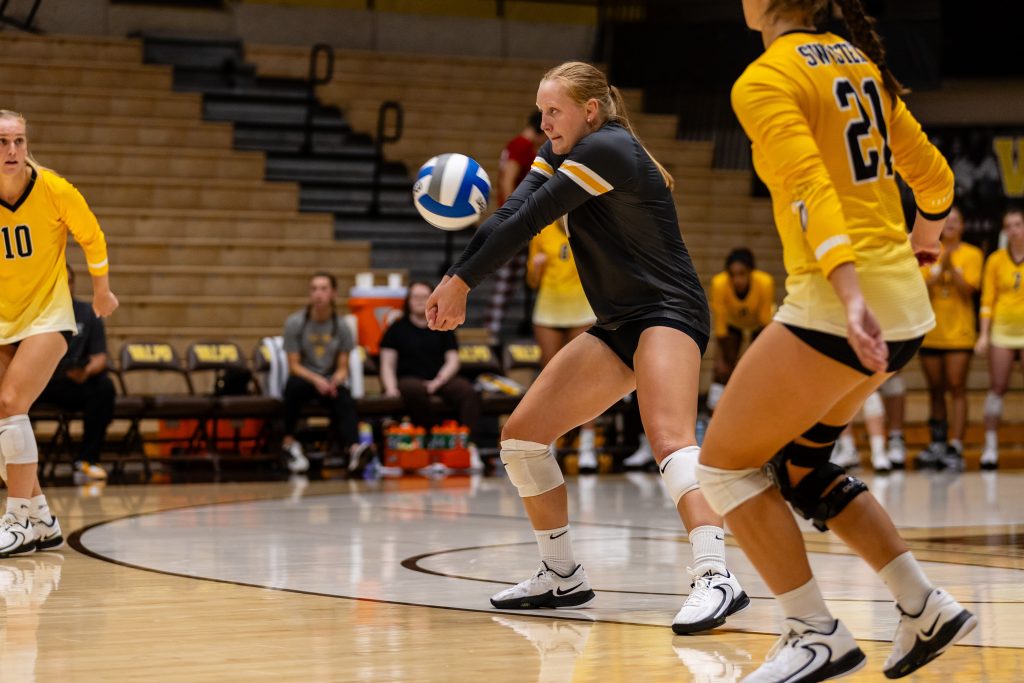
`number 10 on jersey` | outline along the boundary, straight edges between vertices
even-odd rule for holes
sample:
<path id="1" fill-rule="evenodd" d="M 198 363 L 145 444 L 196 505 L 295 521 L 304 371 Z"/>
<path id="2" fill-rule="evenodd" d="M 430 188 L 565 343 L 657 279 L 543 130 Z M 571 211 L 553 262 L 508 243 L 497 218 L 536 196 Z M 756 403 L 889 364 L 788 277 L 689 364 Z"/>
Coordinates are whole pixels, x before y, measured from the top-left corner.
<path id="1" fill-rule="evenodd" d="M 18 225 L 12 231 L 9 226 L 0 226 L 0 239 L 2 242 L 3 253 L 6 260 L 11 260 L 17 257 L 26 258 L 31 256 L 33 251 L 30 230 L 28 225 Z"/>

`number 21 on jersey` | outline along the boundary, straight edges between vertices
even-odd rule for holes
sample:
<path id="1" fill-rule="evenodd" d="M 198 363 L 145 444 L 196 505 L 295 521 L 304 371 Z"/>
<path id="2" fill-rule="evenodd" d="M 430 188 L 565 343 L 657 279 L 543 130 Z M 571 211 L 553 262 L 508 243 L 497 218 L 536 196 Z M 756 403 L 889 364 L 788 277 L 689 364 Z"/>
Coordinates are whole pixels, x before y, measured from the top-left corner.
<path id="1" fill-rule="evenodd" d="M 8 226 L 0 226 L 0 250 L 2 250 L 3 258 L 7 260 L 11 260 L 17 257 L 26 258 L 31 256 L 33 252 L 30 229 L 28 225 L 18 225 L 12 229 Z"/>
<path id="2" fill-rule="evenodd" d="M 860 91 L 849 78 L 836 78 L 833 90 L 840 110 L 845 111 L 853 109 L 854 116 L 846 126 L 846 144 L 854 182 L 858 184 L 878 179 L 880 175 L 886 178 L 893 178 L 893 165 L 887 127 L 879 84 L 872 78 L 865 78 L 860 83 Z M 871 113 L 864 105 L 866 99 L 870 103 Z M 881 139 L 881 151 L 877 147 L 877 138 Z M 877 131 L 877 136 L 872 131 Z"/>

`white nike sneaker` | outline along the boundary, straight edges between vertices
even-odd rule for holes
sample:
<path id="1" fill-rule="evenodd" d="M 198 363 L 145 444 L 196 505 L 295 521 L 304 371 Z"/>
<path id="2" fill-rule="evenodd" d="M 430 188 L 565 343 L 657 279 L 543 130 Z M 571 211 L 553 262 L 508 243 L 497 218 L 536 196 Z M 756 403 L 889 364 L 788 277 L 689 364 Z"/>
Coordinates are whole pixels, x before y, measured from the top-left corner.
<path id="1" fill-rule="evenodd" d="M 571 574 L 563 576 L 550 569 L 542 561 L 542 566 L 534 576 L 512 587 L 496 593 L 490 600 L 493 606 L 500 609 L 573 608 L 585 607 L 597 597 L 591 588 L 581 565 L 577 565 Z"/>
<path id="2" fill-rule="evenodd" d="M 596 473 L 598 469 L 598 461 L 593 431 L 581 431 L 579 439 L 578 456 L 578 466 L 580 473 Z"/>
<path id="3" fill-rule="evenodd" d="M 984 470 L 990 470 L 998 468 L 998 451 L 995 449 L 985 448 L 982 453 L 980 460 L 980 467 Z"/>
<path id="4" fill-rule="evenodd" d="M 0 559 L 12 556 L 34 552 L 36 548 L 36 535 L 32 525 L 27 518 L 21 523 L 12 513 L 7 513 L 0 520 Z"/>
<path id="5" fill-rule="evenodd" d="M 842 623 L 836 619 L 828 632 L 819 631 L 801 620 L 789 618 L 783 622 L 783 633 L 769 652 L 765 663 L 750 675 L 743 679 L 743 683 L 813 683 L 843 676 L 858 670 L 865 665 L 867 659 L 850 633 Z"/>
<path id="6" fill-rule="evenodd" d="M 892 436 L 888 438 L 886 456 L 890 462 L 893 469 L 904 469 L 906 460 L 906 447 L 904 438 L 901 436 Z"/>
<path id="7" fill-rule="evenodd" d="M 29 521 L 36 535 L 36 551 L 42 551 L 56 549 L 62 546 L 64 541 L 59 523 L 56 516 L 51 515 L 51 521 L 46 523 L 40 518 L 30 516 Z"/>
<path id="8" fill-rule="evenodd" d="M 725 623 L 726 617 L 748 607 L 751 602 L 732 573 L 721 574 L 710 571 L 697 577 L 688 567 L 692 577 L 691 592 L 673 620 L 672 629 L 676 634 L 682 635 L 705 631 L 718 627 Z"/>
<path id="9" fill-rule="evenodd" d="M 877 473 L 887 473 L 892 470 L 893 466 L 885 452 L 880 452 L 878 453 L 873 453 L 871 459 L 872 468 Z"/>
<path id="10" fill-rule="evenodd" d="M 639 447 L 629 456 L 623 460 L 623 466 L 627 468 L 643 468 L 655 461 L 651 447 L 645 435 L 641 434 Z"/>
<path id="11" fill-rule="evenodd" d="M 893 641 L 893 650 L 884 667 L 885 676 L 891 679 L 906 676 L 934 659 L 976 627 L 978 619 L 943 590 L 935 588 L 928 596 L 920 614 L 909 615 L 897 606 L 901 615 Z"/>
<path id="12" fill-rule="evenodd" d="M 303 473 L 309 470 L 309 462 L 303 451 L 301 446 L 298 441 L 292 441 L 290 444 L 282 449 L 285 457 L 287 467 L 291 473 Z"/>
<path id="13" fill-rule="evenodd" d="M 842 442 L 837 441 L 830 456 L 830 461 L 835 464 L 846 469 L 857 467 L 860 465 L 860 458 L 859 453 L 855 447 L 848 449 L 842 445 Z"/>

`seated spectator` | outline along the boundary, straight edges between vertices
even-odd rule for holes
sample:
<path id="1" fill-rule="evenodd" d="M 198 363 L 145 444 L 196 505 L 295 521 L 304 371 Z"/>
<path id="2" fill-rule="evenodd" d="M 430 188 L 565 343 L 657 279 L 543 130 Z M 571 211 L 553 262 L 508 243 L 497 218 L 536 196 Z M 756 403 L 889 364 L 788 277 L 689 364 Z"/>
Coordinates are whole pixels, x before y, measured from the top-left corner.
<path id="1" fill-rule="evenodd" d="M 288 357 L 289 375 L 283 392 L 284 434 L 282 445 L 289 469 L 295 474 L 307 471 L 309 464 L 301 446 L 295 437 L 297 424 L 303 407 L 314 399 L 330 411 L 330 430 L 348 450 L 350 470 L 358 466 L 364 450 L 372 445 L 360 446 L 355 403 L 345 383 L 348 377 L 348 356 L 354 347 L 354 341 L 346 324 L 336 309 L 337 282 L 334 276 L 325 272 L 317 272 L 311 277 L 309 287 L 309 303 L 306 308 L 289 316 L 285 323 L 282 346 Z"/>
<path id="2" fill-rule="evenodd" d="M 481 412 L 481 398 L 469 380 L 458 375 L 460 364 L 456 337 L 453 331 L 435 331 L 428 329 L 425 306 L 432 289 L 427 283 L 415 282 L 409 285 L 402 316 L 387 329 L 381 341 L 380 364 L 380 377 L 385 395 L 393 397 L 401 396 L 412 421 L 419 426 L 430 427 L 438 422 L 430 407 L 430 396 L 437 395 L 457 411 L 460 423 L 469 428 L 471 437 L 476 432 Z"/>
<path id="3" fill-rule="evenodd" d="M 75 463 L 75 475 L 92 480 L 106 479 L 107 473 L 99 464 L 101 452 L 114 412 L 115 388 L 107 372 L 108 358 L 104 323 L 94 312 L 91 303 L 73 299 L 73 306 L 78 332 L 68 340 L 68 350 L 37 402 L 55 405 L 64 410 L 83 412 L 83 435 L 81 449 Z M 75 278 L 74 272 L 69 264 L 67 268 L 69 288 L 73 297 Z"/>

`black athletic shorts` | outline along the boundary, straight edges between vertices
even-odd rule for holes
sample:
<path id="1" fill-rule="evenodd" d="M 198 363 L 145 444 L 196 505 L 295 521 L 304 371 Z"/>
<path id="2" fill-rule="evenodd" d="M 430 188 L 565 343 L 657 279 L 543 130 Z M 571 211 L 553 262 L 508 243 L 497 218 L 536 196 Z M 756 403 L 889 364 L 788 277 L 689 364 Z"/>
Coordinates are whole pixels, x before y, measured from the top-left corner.
<path id="1" fill-rule="evenodd" d="M 647 329 L 654 327 L 666 327 L 678 330 L 689 336 L 697 344 L 702 357 L 706 350 L 709 342 L 709 334 L 695 331 L 692 327 L 680 321 L 666 318 L 650 318 L 625 323 L 617 329 L 613 331 L 593 326 L 586 331 L 603 342 L 632 370 L 634 369 L 633 358 L 639 343 L 640 336 Z"/>
<path id="2" fill-rule="evenodd" d="M 973 354 L 973 347 L 969 348 L 947 349 L 940 349 L 921 347 L 918 352 L 922 356 L 928 356 L 939 357 L 954 353 L 966 353 Z"/>
<path id="3" fill-rule="evenodd" d="M 855 352 L 845 337 L 799 327 L 787 324 L 783 325 L 802 341 L 818 352 L 851 368 L 868 376 L 876 374 L 862 365 L 858 359 Z M 886 372 L 895 372 L 903 368 L 913 357 L 920 347 L 923 340 L 923 336 L 911 340 L 887 342 L 889 353 L 889 362 Z"/>
<path id="4" fill-rule="evenodd" d="M 59 332 L 64 338 L 67 345 L 70 345 L 71 338 L 74 336 L 74 332 L 66 331 L 67 330 Z M 12 347 L 17 348 L 23 340 L 20 340 L 11 344 Z"/>

